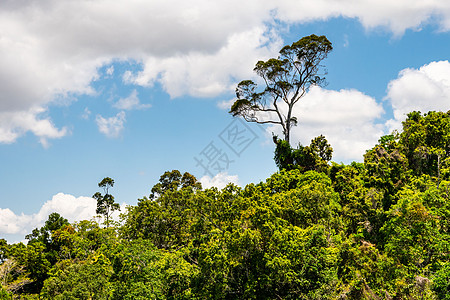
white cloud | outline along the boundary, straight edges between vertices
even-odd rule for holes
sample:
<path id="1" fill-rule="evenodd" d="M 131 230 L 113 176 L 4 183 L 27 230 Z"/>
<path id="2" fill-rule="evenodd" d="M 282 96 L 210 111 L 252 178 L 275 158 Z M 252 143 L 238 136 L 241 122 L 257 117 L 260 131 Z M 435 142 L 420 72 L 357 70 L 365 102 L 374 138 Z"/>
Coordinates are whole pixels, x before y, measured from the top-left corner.
<path id="1" fill-rule="evenodd" d="M 449 61 L 440 61 L 438 62 L 432 62 L 417 69 L 405 69 L 399 72 L 398 78 L 391 81 L 388 85 L 386 100 L 390 101 L 393 109 L 394 119 L 388 121 L 389 130 L 397 129 L 401 129 L 401 122 L 406 119 L 406 114 L 414 110 L 423 112 L 424 113 L 432 110 L 437 111 L 446 111 L 450 110 L 450 65 Z"/>
<path id="2" fill-rule="evenodd" d="M 112 76 L 114 73 L 114 66 L 109 66 L 111 67 L 107 68 L 105 73 L 110 76 Z"/>
<path id="3" fill-rule="evenodd" d="M 161 58 L 152 56 L 147 58 L 144 62 L 144 69 L 136 74 L 126 73 L 125 80 L 131 83 L 144 86 L 151 86 L 158 81 L 173 98 L 186 94 L 199 97 L 208 97 L 235 90 L 235 78 L 254 76 L 252 70 L 256 61 L 266 58 L 277 53 L 283 43 L 275 33 L 269 33 L 266 26 L 258 26 L 245 31 L 239 32 L 230 36 L 222 48 L 215 52 L 209 53 L 193 51 L 184 54 Z"/>
<path id="4" fill-rule="evenodd" d="M 68 194 L 58 193 L 52 197 L 52 199 L 44 203 L 38 213 L 29 215 L 21 214 L 17 215 L 9 209 L 0 209 L 0 234 L 22 234 L 22 235 L 30 233 L 33 228 L 38 228 L 42 226 L 48 218 L 51 213 L 56 212 L 71 222 L 90 219 L 96 215 L 96 200 L 89 197 L 76 197 Z"/>
<path id="5" fill-rule="evenodd" d="M 0 27 L 2 31 L 0 42 L 0 113 L 14 114 L 16 119 L 28 113 L 38 121 L 38 113 L 32 109 L 48 107 L 53 103 L 69 97 L 93 93 L 91 82 L 99 77 L 99 68 L 117 61 L 130 61 L 142 64 L 143 70 L 136 74 L 128 73 L 128 81 L 148 87 L 157 82 L 173 97 L 189 94 L 195 96 L 214 96 L 233 89 L 238 78 L 248 78 L 256 61 L 275 55 L 283 43 L 276 32 L 278 24 L 301 23 L 341 16 L 358 19 L 367 28 L 381 26 L 400 36 L 408 28 L 419 30 L 423 24 L 434 22 L 444 31 L 450 30 L 450 2 L 434 0 L 344 0 L 340 1 L 330 0 L 305 1 L 291 0 L 219 0 L 215 1 L 199 0 L 182 1 L 174 0 L 160 1 L 122 0 L 75 1 L 69 0 L 43 0 L 39 1 L 0 1 Z M 13 142 L 19 137 L 29 131 L 36 133 L 20 122 L 2 122 L 0 126 L 1 142 Z M 63 132 L 54 128 L 54 133 L 43 140 L 59 136 Z M 105 71 L 108 76 L 113 75 L 114 69 L 110 67 Z"/>
<path id="6" fill-rule="evenodd" d="M 229 111 L 231 108 L 231 107 L 236 100 L 236 99 L 232 98 L 234 99 L 226 100 L 224 100 L 217 103 L 217 106 L 221 109 Z"/>
<path id="7" fill-rule="evenodd" d="M 52 199 L 44 203 L 38 212 L 34 214 L 26 215 L 22 213 L 18 215 L 9 209 L 4 209 L 0 208 L 0 235 L 21 235 L 23 236 L 30 233 L 33 229 L 42 227 L 50 214 L 56 212 L 66 219 L 71 223 L 83 220 L 92 220 L 96 215 L 96 210 L 97 204 L 96 200 L 90 197 L 83 197 L 85 196 L 76 197 L 70 194 L 58 193 L 52 197 Z M 113 214 L 113 219 L 118 220 L 119 211 L 115 211 Z M 121 207 L 121 211 L 124 211 L 126 204 L 122 202 Z"/>
<path id="8" fill-rule="evenodd" d="M 365 28 L 370 29 L 377 27 L 384 27 L 391 31 L 398 36 L 402 34 L 408 29 L 420 30 L 421 26 L 433 20 L 443 30 L 448 31 L 450 28 L 450 4 L 448 1 L 426 0 L 361 0 L 357 1 L 351 0 L 343 0 L 339 1 L 329 0 L 318 0 L 313 3 L 307 1 L 285 0 L 280 0 L 278 6 L 277 13 L 277 17 L 284 21 L 299 22 L 306 22 L 320 19 L 324 20 L 332 17 L 341 16 L 351 18 L 357 18 Z"/>
<path id="9" fill-rule="evenodd" d="M 334 149 L 333 156 L 333 161 L 362 161 L 364 152 L 371 148 L 384 133 L 384 126 L 381 124 L 376 124 L 377 119 L 381 117 L 383 113 L 383 108 L 377 103 L 375 99 L 364 94 L 356 90 L 342 90 L 338 91 L 328 90 L 314 86 L 306 96 L 297 103 L 292 114 L 298 117 L 298 126 L 292 128 L 291 135 L 291 145 L 296 145 L 299 141 L 303 145 L 309 145 L 311 139 L 323 134 Z M 282 138 L 281 128 L 278 126 L 272 126 L 267 129 L 274 132 Z"/>
<path id="10" fill-rule="evenodd" d="M 145 71 L 156 67 L 161 82 L 171 95 L 178 96 L 187 93 L 198 95 L 210 95 L 227 89 L 230 82 L 228 71 L 235 69 L 231 64 L 221 71 L 222 64 L 231 62 L 240 69 L 240 65 L 248 56 L 246 52 L 250 52 L 252 60 L 247 63 L 250 68 L 261 52 L 257 43 L 242 51 L 242 57 L 235 55 L 241 40 L 234 38 L 244 32 L 248 35 L 263 27 L 263 22 L 268 20 L 269 12 L 256 1 L 245 3 L 225 1 L 215 2 L 200 0 L 184 2 L 171 0 L 161 1 L 118 0 L 113 2 L 104 0 L 94 1 L 45 0 L 34 3 L 28 1 L 12 2 L 0 2 L 0 27 L 3 33 L 0 42 L 0 112 L 21 114 L 35 107 L 46 107 L 53 102 L 69 97 L 93 93 L 90 83 L 99 77 L 99 68 L 117 61 L 130 61 L 144 64 Z M 2 127 L 3 140 L 13 142 L 30 129 L 19 127 L 6 128 Z M 106 76 L 114 73 L 111 67 L 106 70 Z M 140 77 L 141 84 L 150 84 Z M 238 3 L 242 10 L 234 10 Z M 263 28 L 258 35 L 266 34 Z M 189 88 L 192 81 L 197 83 Z M 157 62 L 155 66 L 147 64 Z M 203 57 L 210 58 L 204 62 Z M 200 64 L 197 70 L 195 63 Z"/>
<path id="11" fill-rule="evenodd" d="M 133 90 L 129 96 L 128 97 L 119 99 L 113 106 L 116 108 L 123 110 L 135 110 L 133 109 L 140 110 L 149 108 L 152 106 L 149 104 L 141 104 L 139 99 L 137 90 Z"/>
<path id="12" fill-rule="evenodd" d="M 344 40 L 343 47 L 347 48 L 348 46 L 349 48 L 350 41 L 349 43 L 349 38 L 347 34 L 344 35 Z"/>
<path id="13" fill-rule="evenodd" d="M 20 214 L 22 215 L 17 215 L 9 209 L 4 209 L 0 208 L 0 234 L 24 234 L 28 232 L 26 231 L 32 222 L 33 217 L 28 215 Z"/>
<path id="14" fill-rule="evenodd" d="M 66 128 L 58 129 L 53 124 L 50 119 L 46 118 L 42 119 L 38 116 L 45 111 L 41 108 L 35 108 L 28 111 L 12 112 L 0 112 L 0 143 L 11 143 L 15 141 L 17 137 L 28 131 L 30 131 L 39 137 L 41 143 L 44 147 L 48 146 L 48 139 L 60 138 L 66 135 L 68 132 Z"/>
<path id="15" fill-rule="evenodd" d="M 112 138 L 116 138 L 120 136 L 124 128 L 124 124 L 126 120 L 126 115 L 124 111 L 120 111 L 122 112 L 117 113 L 115 117 L 105 118 L 100 115 L 96 115 L 96 121 L 99 131 L 104 134 L 108 137 Z"/>
<path id="16" fill-rule="evenodd" d="M 69 194 L 59 193 L 54 195 L 50 201 L 45 202 L 38 213 L 34 216 L 34 220 L 40 224 L 43 224 L 47 219 L 49 214 L 54 212 L 58 212 L 62 216 L 66 218 L 71 222 L 75 221 L 84 220 L 92 218 L 95 214 L 96 206 L 96 200 L 90 197 L 76 197 Z"/>
<path id="17" fill-rule="evenodd" d="M 83 114 L 81 116 L 82 119 L 88 120 L 91 114 L 91 111 L 87 108 L 89 107 L 85 107 Z"/>
<path id="18" fill-rule="evenodd" d="M 239 185 L 239 182 L 238 175 L 230 175 L 226 172 L 222 172 L 215 175 L 215 176 L 211 178 L 210 176 L 206 175 L 202 177 L 201 177 L 199 181 L 201 182 L 203 188 L 207 188 L 216 187 L 220 189 L 224 188 L 227 184 L 232 183 Z"/>

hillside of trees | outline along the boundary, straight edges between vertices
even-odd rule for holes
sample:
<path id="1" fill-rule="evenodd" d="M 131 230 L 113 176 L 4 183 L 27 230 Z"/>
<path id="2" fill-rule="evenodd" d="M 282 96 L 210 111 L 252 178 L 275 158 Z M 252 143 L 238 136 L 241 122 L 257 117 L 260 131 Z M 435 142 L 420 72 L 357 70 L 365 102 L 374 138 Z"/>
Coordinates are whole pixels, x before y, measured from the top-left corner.
<path id="1" fill-rule="evenodd" d="M 276 140 L 275 160 L 280 170 L 265 181 L 240 187 L 231 184 L 221 190 L 214 188 L 204 189 L 194 176 L 174 170 L 163 174 L 148 196 L 138 200 L 137 206 L 128 206 L 119 222 L 107 218 L 114 203 L 108 191 L 111 180 L 104 182 L 105 194 L 96 193 L 100 209 L 96 211 L 106 217 L 102 225 L 92 219 L 71 224 L 57 213 L 51 214 L 44 226 L 27 235 L 28 243 L 9 244 L 3 239 L 0 243 L 0 299 L 450 299 L 450 112 L 411 112 L 403 124 L 403 130 L 380 138 L 379 143 L 365 153 L 364 163 L 338 164 L 331 162 L 332 149 L 323 136 L 313 139 L 310 145 L 293 148 L 284 140 Z"/>

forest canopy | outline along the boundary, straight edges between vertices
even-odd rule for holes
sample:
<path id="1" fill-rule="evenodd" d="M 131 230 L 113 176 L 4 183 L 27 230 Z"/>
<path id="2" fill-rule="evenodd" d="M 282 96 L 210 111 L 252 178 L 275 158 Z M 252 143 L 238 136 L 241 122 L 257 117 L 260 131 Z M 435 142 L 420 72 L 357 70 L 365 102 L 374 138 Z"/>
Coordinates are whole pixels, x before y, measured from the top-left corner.
<path id="1" fill-rule="evenodd" d="M 214 188 L 204 189 L 193 175 L 175 170 L 164 173 L 145 198 L 139 199 L 137 205 L 128 207 L 118 223 L 105 218 L 105 225 L 93 220 L 70 223 L 57 213 L 51 214 L 43 227 L 26 236 L 28 243 L 9 244 L 0 239 L 0 298 L 6 299 L 450 299 L 450 112 L 433 112 L 411 112 L 403 124 L 403 130 L 380 138 L 379 142 L 365 153 L 363 163 L 339 164 L 330 161 L 332 149 L 323 135 L 311 141 L 311 145 L 293 148 L 285 141 L 278 142 L 274 160 L 280 169 L 265 181 L 241 187 L 231 184 L 220 190 Z"/>

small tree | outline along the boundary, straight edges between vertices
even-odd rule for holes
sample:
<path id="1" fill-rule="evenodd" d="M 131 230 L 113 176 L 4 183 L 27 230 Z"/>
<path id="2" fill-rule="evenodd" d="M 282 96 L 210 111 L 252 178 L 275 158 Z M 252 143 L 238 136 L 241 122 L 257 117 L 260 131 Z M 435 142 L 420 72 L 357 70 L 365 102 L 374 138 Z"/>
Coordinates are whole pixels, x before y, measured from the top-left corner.
<path id="1" fill-rule="evenodd" d="M 262 124 L 272 123 L 281 125 L 285 141 L 289 142 L 291 127 L 297 125 L 297 118 L 292 114 L 295 104 L 309 91 L 310 87 L 315 85 L 320 86 L 324 85 L 325 80 L 324 76 L 326 72 L 321 72 L 322 67 L 321 63 L 332 49 L 332 43 L 324 36 L 310 35 L 299 40 L 291 45 L 287 45 L 280 50 L 280 54 L 278 58 L 272 58 L 267 61 L 259 61 L 253 70 L 263 79 L 264 87 L 263 91 L 258 91 L 258 85 L 251 80 L 245 80 L 240 82 L 236 89 L 236 93 L 237 99 L 232 106 L 230 112 L 234 116 L 241 116 L 247 121 Z"/>
<path id="2" fill-rule="evenodd" d="M 314 170 L 320 172 L 324 172 L 327 170 L 328 164 L 332 157 L 333 149 L 323 135 L 321 135 L 311 140 L 310 146 L 303 146 L 299 144 L 297 149 L 292 148 L 287 141 L 278 139 L 274 136 L 274 141 L 276 145 L 274 160 L 280 170 L 284 169 L 288 170 L 295 169 L 299 169 L 303 171 Z"/>
<path id="3" fill-rule="evenodd" d="M 99 187 L 103 188 L 105 195 L 103 195 L 99 192 L 96 192 L 92 197 L 97 200 L 97 206 L 96 213 L 104 216 L 106 220 L 106 226 L 109 227 L 109 219 L 113 211 L 120 210 L 119 204 L 114 202 L 114 197 L 109 193 L 109 189 L 114 186 L 114 180 L 106 176 L 98 185 Z"/>

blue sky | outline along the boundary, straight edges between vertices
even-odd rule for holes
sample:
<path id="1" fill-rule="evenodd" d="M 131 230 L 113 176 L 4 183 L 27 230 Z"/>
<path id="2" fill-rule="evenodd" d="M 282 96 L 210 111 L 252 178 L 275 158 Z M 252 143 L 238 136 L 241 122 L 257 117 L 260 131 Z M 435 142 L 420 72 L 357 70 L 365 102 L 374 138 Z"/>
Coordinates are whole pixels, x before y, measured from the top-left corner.
<path id="1" fill-rule="evenodd" d="M 213 185 L 221 187 L 229 181 L 242 185 L 263 180 L 276 171 L 271 133 L 280 133 L 279 128 L 239 122 L 227 113 L 237 82 L 246 79 L 257 79 L 251 70 L 257 61 L 275 57 L 280 48 L 310 34 L 326 35 L 335 47 L 324 62 L 328 71 L 326 87 L 312 89 L 296 108 L 299 124 L 292 133 L 292 143 L 308 144 L 312 137 L 324 134 L 335 149 L 333 160 L 339 162 L 362 161 L 364 152 L 375 144 L 379 137 L 399 127 L 406 113 L 412 110 L 449 110 L 450 90 L 450 4 L 427 1 L 311 1 L 175 1 L 91 1 L 46 0 L 42 1 L 8 1 L 0 3 L 0 200 L 0 236 L 18 242 L 35 227 L 41 226 L 51 212 L 56 211 L 73 222 L 95 216 L 95 201 L 90 198 L 98 189 L 96 184 L 108 175 L 117 182 L 112 192 L 120 204 L 136 204 L 137 199 L 149 194 L 151 188 L 165 171 L 175 169 L 192 173 L 207 187 Z M 222 171 L 212 170 L 207 175 L 196 161 L 212 150 L 211 144 L 222 159 Z M 226 136 L 233 128 L 247 135 L 236 154 Z"/>

